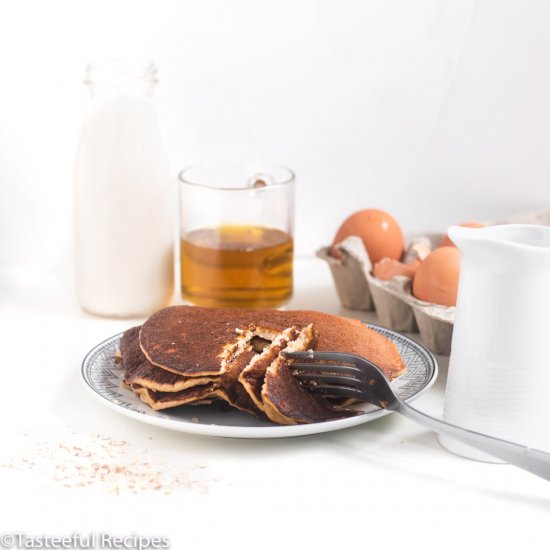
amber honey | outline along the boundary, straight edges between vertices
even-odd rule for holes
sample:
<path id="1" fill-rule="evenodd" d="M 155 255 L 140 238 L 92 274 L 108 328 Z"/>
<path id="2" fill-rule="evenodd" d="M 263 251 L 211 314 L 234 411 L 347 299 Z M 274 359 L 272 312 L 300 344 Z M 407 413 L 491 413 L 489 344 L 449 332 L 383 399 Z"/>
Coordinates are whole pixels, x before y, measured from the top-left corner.
<path id="1" fill-rule="evenodd" d="M 235 225 L 223 225 L 213 228 L 207 228 L 191 231 L 180 240 L 181 283 L 183 297 L 192 303 L 200 306 L 261 308 L 276 307 L 286 302 L 292 294 L 293 239 L 290 235 L 278 229 L 259 226 Z"/>

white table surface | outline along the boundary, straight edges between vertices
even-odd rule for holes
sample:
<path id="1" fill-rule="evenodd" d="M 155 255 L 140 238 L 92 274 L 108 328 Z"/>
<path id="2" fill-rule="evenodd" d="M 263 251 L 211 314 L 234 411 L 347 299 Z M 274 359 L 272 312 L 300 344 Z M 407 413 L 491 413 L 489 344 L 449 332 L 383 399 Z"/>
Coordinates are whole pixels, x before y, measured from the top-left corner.
<path id="1" fill-rule="evenodd" d="M 454 456 L 440 446 L 434 434 L 394 414 L 355 428 L 313 436 L 275 440 L 237 440 L 188 435 L 148 426 L 108 409 L 90 395 L 80 380 L 80 363 L 86 352 L 98 342 L 136 323 L 92 317 L 82 312 L 75 300 L 70 277 L 65 274 L 20 267 L 6 267 L 0 270 L 0 330 L 2 346 L 2 458 L 16 457 L 23 445 L 62 438 L 72 431 L 92 438 L 98 434 L 127 441 L 132 452 L 148 449 L 152 461 L 185 465 L 203 481 L 208 490 L 181 489 L 168 496 L 161 494 L 129 496 L 106 495 L 92 488 L 62 488 L 42 473 L 0 467 L 1 501 L 0 532 L 24 531 L 31 535 L 112 532 L 118 534 L 162 535 L 170 538 L 172 548 L 343 548 L 348 547 L 385 549 L 409 546 L 423 548 L 549 548 L 550 484 L 511 466 L 480 463 Z M 341 309 L 327 267 L 321 260 L 310 258 L 296 261 L 295 296 L 289 307 L 314 309 L 376 321 L 375 315 Z M 440 415 L 448 358 L 438 357 L 440 372 L 438 382 L 414 404 L 426 412 Z"/>

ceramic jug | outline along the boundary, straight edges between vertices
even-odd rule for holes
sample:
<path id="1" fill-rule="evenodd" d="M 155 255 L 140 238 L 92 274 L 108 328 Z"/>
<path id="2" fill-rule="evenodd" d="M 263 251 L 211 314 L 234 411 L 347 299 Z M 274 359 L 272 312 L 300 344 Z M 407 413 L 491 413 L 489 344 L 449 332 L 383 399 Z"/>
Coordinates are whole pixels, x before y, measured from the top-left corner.
<path id="1" fill-rule="evenodd" d="M 550 227 L 530 225 L 503 225 L 476 229 L 452 226 L 447 233 L 461 252 L 461 269 L 444 410 L 445 420 L 466 428 L 544 450 L 550 450 Z M 470 458 L 494 462 L 494 458 L 447 437 L 440 437 L 441 443 L 451 451 Z"/>

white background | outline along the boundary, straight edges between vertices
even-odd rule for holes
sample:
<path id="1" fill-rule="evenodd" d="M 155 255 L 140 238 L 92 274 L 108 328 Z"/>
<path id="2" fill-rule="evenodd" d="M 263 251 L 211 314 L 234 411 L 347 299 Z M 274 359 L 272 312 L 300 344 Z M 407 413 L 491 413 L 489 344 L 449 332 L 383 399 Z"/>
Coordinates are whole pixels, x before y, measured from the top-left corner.
<path id="1" fill-rule="evenodd" d="M 88 98 L 82 82 L 87 61 L 107 56 L 146 56 L 156 60 L 160 73 L 157 99 L 175 174 L 181 166 L 201 160 L 233 157 L 248 160 L 257 157 L 291 166 L 298 174 L 297 233 L 298 254 L 305 256 L 329 241 L 343 217 L 361 207 L 381 207 L 393 212 L 406 230 L 441 229 L 454 222 L 495 217 L 550 204 L 550 1 L 291 0 L 203 0 L 173 2 L 59 1 L 36 2 L 0 0 L 0 332 L 2 336 L 3 384 L 0 461 L 26 433 L 30 442 L 62 439 L 68 427 L 92 438 L 99 434 L 127 440 L 135 453 L 149 448 L 153 460 L 186 466 L 207 462 L 206 477 L 219 478 L 207 494 L 181 490 L 169 501 L 161 495 L 118 498 L 57 487 L 37 474 L 1 468 L 0 533 L 15 530 L 55 534 L 109 530 L 113 532 L 170 535 L 175 550 L 225 548 L 257 540 L 262 548 L 378 548 L 473 549 L 548 548 L 548 483 L 510 466 L 496 466 L 465 460 L 441 449 L 433 433 L 396 415 L 359 427 L 326 435 L 273 442 L 226 440 L 172 434 L 122 417 L 88 396 L 79 379 L 78 364 L 94 344 L 128 327 L 130 322 L 100 319 L 82 314 L 67 287 L 65 268 L 71 265 L 72 166 L 79 133 Z M 353 315 L 340 307 L 328 269 L 318 260 L 300 259 L 296 264 L 296 292 L 290 307 Z M 425 413 L 440 414 L 448 360 L 438 357 L 441 370 L 436 386 L 416 403 Z M 374 316 L 356 311 L 358 317 L 375 320 Z M 10 264 L 42 264 L 40 269 Z"/>
<path id="2" fill-rule="evenodd" d="M 0 262 L 71 264 L 71 204 L 73 159 L 88 97 L 82 80 L 87 61 L 107 56 L 147 56 L 159 66 L 158 104 L 175 174 L 184 165 L 205 159 L 258 157 L 292 167 L 298 175 L 297 252 L 303 255 L 330 241 L 341 219 L 360 207 L 382 207 L 395 215 L 406 231 L 437 229 L 469 219 L 484 219 L 547 205 L 550 201 L 550 62 L 549 3 L 544 1 L 394 1 L 327 0 L 131 2 L 109 1 L 75 2 L 51 0 L 47 2 L 3 1 L 0 9 Z"/>

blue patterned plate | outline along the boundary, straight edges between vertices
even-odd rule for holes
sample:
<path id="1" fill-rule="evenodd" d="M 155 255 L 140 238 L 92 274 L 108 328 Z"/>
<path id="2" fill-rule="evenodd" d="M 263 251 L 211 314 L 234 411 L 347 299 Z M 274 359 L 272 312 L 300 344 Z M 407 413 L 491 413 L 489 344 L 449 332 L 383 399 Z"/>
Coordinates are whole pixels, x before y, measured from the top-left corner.
<path id="1" fill-rule="evenodd" d="M 101 402 L 122 414 L 152 425 L 183 432 L 224 437 L 247 438 L 270 438 L 289 437 L 313 434 L 336 430 L 358 425 L 386 415 L 390 412 L 367 404 L 359 406 L 366 414 L 349 418 L 318 423 L 288 426 L 277 426 L 236 410 L 226 410 L 215 405 L 182 406 L 162 411 L 153 411 L 129 390 L 122 386 L 122 369 L 116 365 L 114 360 L 122 334 L 118 334 L 99 344 L 88 353 L 83 361 L 81 374 L 86 385 Z M 405 374 L 394 380 L 392 384 L 401 398 L 407 400 L 413 400 L 433 385 L 437 375 L 437 364 L 434 357 L 424 346 L 401 334 L 369 323 L 367 326 L 389 338 L 396 346 L 407 366 Z"/>

